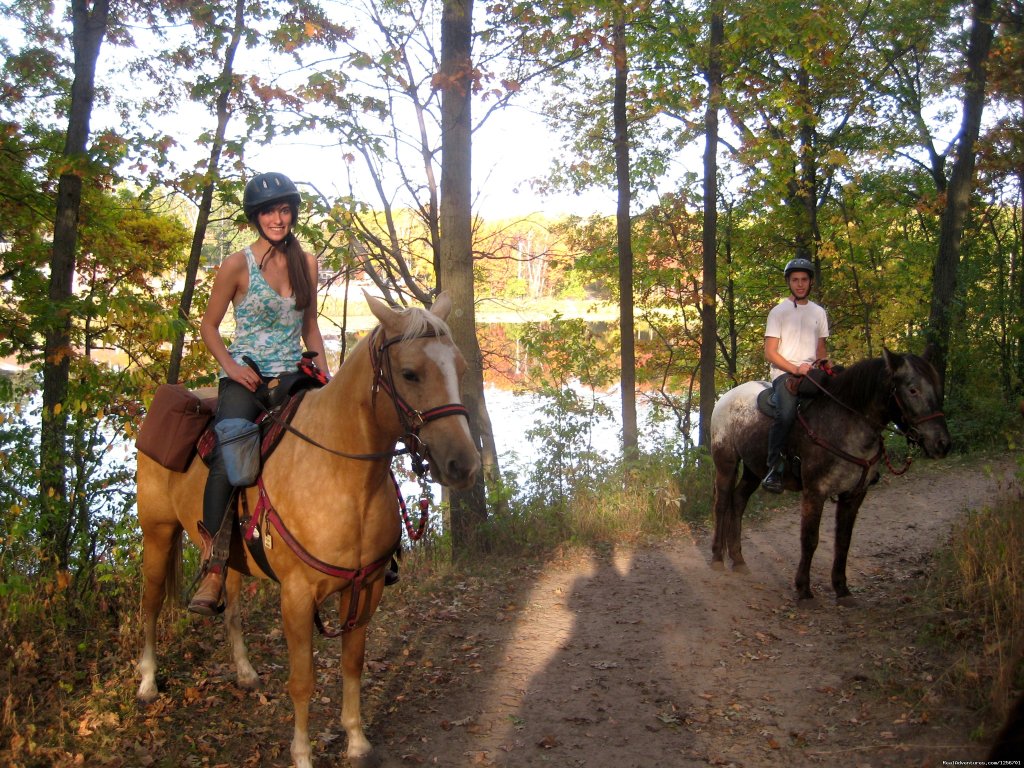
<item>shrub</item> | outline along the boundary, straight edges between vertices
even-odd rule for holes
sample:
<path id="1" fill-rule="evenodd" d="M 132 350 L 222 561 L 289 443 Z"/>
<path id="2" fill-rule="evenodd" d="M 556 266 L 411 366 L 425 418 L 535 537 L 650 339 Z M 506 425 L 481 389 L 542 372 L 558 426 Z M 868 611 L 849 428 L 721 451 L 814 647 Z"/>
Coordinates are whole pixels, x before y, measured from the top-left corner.
<path id="1" fill-rule="evenodd" d="M 1018 490 L 999 499 L 992 507 L 971 513 L 953 530 L 949 547 L 938 561 L 930 586 L 938 603 L 940 619 L 934 627 L 940 639 L 951 645 L 958 660 L 951 671 L 953 686 L 967 696 L 975 696 L 970 705 L 984 709 L 1000 721 L 1004 717 L 1011 697 L 1024 686 L 1024 493 Z"/>

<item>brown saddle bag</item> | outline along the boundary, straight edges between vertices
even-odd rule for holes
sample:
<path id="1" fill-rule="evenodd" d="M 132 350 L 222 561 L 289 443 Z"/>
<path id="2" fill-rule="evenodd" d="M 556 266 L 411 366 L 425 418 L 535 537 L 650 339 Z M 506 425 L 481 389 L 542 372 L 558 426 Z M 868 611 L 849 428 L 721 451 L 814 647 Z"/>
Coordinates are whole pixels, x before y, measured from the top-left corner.
<path id="1" fill-rule="evenodd" d="M 162 384 L 156 390 L 153 401 L 141 426 L 136 442 L 138 450 L 166 468 L 178 472 L 186 472 L 196 452 L 197 442 L 213 417 L 216 409 L 216 398 L 201 399 L 197 394 L 180 385 Z"/>

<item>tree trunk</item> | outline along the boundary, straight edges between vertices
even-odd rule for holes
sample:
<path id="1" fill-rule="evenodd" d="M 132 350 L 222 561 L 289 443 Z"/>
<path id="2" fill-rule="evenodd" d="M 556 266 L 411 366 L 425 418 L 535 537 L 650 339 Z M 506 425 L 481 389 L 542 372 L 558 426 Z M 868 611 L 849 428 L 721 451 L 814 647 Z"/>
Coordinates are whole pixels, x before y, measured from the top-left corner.
<path id="1" fill-rule="evenodd" d="M 717 296 L 717 150 L 719 123 L 718 111 L 722 95 L 722 78 L 721 49 L 724 42 L 724 27 L 721 10 L 716 6 L 711 14 L 708 68 L 706 77 L 708 85 L 708 101 L 705 119 L 705 148 L 703 160 L 704 184 L 702 246 L 703 288 L 701 322 L 699 435 L 698 444 L 705 447 L 710 444 L 710 420 L 716 396 L 715 378 L 716 364 L 717 318 L 716 314 Z"/>
<path id="2" fill-rule="evenodd" d="M 492 436 L 484 398 L 482 358 L 476 335 L 472 248 L 471 194 L 471 102 L 473 75 L 471 52 L 472 20 L 472 0 L 445 0 L 442 13 L 441 42 L 441 67 L 438 79 L 441 90 L 442 158 L 440 217 L 441 255 L 439 270 L 440 287 L 450 293 L 454 306 L 449 322 L 454 341 L 467 359 L 468 369 L 462 384 L 462 398 L 470 414 L 470 429 L 479 448 L 485 436 Z M 486 518 L 486 498 L 483 473 L 474 486 L 466 491 L 454 491 L 450 493 L 451 529 L 454 551 L 459 553 L 473 546 L 477 528 Z"/>
<path id="3" fill-rule="evenodd" d="M 927 336 L 928 342 L 927 352 L 941 379 L 945 382 L 951 325 L 951 314 L 957 289 L 957 278 L 963 232 L 968 213 L 976 160 L 975 147 L 979 136 L 986 91 L 986 65 L 993 38 L 992 16 L 993 0 L 974 0 L 972 7 L 972 27 L 966 56 L 967 76 L 964 91 L 962 122 L 956 145 L 956 154 L 947 190 L 945 207 L 942 214 L 939 246 L 934 269 L 932 296 Z"/>
<path id="4" fill-rule="evenodd" d="M 619 263 L 619 290 L 621 346 L 620 353 L 623 444 L 623 458 L 628 461 L 638 457 L 638 429 L 637 425 L 633 277 L 633 258 L 631 232 L 631 192 L 628 120 L 627 116 L 628 74 L 624 11 L 621 4 L 617 4 L 613 23 L 614 97 L 613 105 L 615 162 L 618 194 L 617 205 L 617 240 Z"/>
<path id="5" fill-rule="evenodd" d="M 822 280 L 818 250 L 817 214 L 818 194 L 816 128 L 813 122 L 815 118 L 811 109 L 810 77 L 806 70 L 800 67 L 797 78 L 803 110 L 800 120 L 799 139 L 800 177 L 794 190 L 797 225 L 795 235 L 796 244 L 794 257 L 813 261 L 817 270 L 816 283 L 820 291 Z"/>
<path id="6" fill-rule="evenodd" d="M 172 348 L 167 378 L 168 383 L 178 383 L 186 333 L 189 324 L 189 317 L 202 250 L 211 211 L 214 190 L 219 179 L 219 159 L 223 148 L 227 125 L 230 117 L 228 105 L 232 89 L 233 62 L 241 36 L 245 28 L 244 0 L 236 0 L 234 22 L 231 40 L 226 50 L 219 85 L 220 89 L 217 100 L 217 129 L 212 143 L 207 174 L 207 181 L 202 191 L 179 310 L 180 330 L 176 335 Z"/>
<path id="7" fill-rule="evenodd" d="M 74 318 L 70 303 L 76 264 L 78 229 L 84 176 L 89 173 L 86 155 L 95 90 L 95 72 L 100 49 L 107 27 L 110 0 L 95 0 L 90 11 L 88 0 L 72 0 L 74 71 L 63 164 L 64 169 L 58 181 L 50 270 L 49 301 L 57 311 L 45 331 L 43 374 L 43 411 L 40 435 L 40 481 L 43 548 L 58 563 L 67 563 L 67 519 L 68 510 L 65 467 L 66 463 L 67 416 L 63 408 L 67 393 L 72 352 L 71 331 Z"/>

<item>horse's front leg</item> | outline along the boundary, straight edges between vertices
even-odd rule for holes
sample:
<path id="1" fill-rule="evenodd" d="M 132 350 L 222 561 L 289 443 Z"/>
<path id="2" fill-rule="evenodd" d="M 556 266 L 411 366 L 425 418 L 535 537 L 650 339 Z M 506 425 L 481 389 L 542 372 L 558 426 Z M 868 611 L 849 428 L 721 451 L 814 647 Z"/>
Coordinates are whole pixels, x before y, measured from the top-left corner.
<path id="1" fill-rule="evenodd" d="M 240 595 L 242 579 L 242 575 L 233 569 L 229 569 L 226 580 L 226 604 L 224 616 L 226 628 L 233 659 L 235 663 L 238 686 L 247 689 L 253 689 L 259 686 L 259 676 L 252 666 L 248 657 L 241 624 L 240 612 Z"/>
<path id="2" fill-rule="evenodd" d="M 810 588 L 810 570 L 813 557 L 819 541 L 819 532 L 821 516 L 825 498 L 806 489 L 802 494 L 801 513 L 801 558 L 795 578 L 795 586 L 800 600 L 811 600 L 814 596 Z"/>
<path id="3" fill-rule="evenodd" d="M 347 735 L 347 757 L 354 768 L 369 768 L 379 763 L 371 744 L 365 736 L 361 713 L 361 678 L 365 660 L 366 634 L 366 625 L 344 633 L 342 640 L 342 657 L 341 661 L 343 701 L 341 717 L 341 723 Z M 360 600 L 370 600 L 374 611 L 379 603 L 384 587 L 383 579 L 379 579 L 364 588 Z M 340 615 L 347 616 L 349 593 L 345 593 L 340 600 Z"/>
<path id="4" fill-rule="evenodd" d="M 353 766 L 369 766 L 373 749 L 364 732 L 361 714 L 361 677 L 365 656 L 366 626 L 347 632 L 342 639 L 342 657 L 341 661 L 343 698 L 341 717 L 341 724 L 347 735 L 347 756 Z"/>
<path id="5" fill-rule="evenodd" d="M 290 671 L 288 681 L 288 688 L 294 711 L 294 726 L 291 755 L 295 768 L 312 768 L 311 751 L 308 732 L 309 704 L 314 686 L 312 637 L 313 627 L 314 602 L 308 584 L 300 583 L 296 585 L 281 585 L 281 605 L 283 625 L 288 647 Z"/>
<path id="6" fill-rule="evenodd" d="M 852 532 L 859 509 L 866 495 L 866 489 L 859 492 L 840 495 L 836 507 L 835 550 L 831 578 L 837 601 L 844 605 L 851 605 L 855 602 L 847 585 L 846 571 L 849 548 L 852 540 Z"/>

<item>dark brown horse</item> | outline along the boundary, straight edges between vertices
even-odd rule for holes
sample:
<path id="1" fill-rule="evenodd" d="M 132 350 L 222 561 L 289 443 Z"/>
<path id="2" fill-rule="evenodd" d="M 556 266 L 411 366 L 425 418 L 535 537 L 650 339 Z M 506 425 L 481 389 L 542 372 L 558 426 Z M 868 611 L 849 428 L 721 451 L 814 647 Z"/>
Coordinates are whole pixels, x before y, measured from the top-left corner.
<path id="1" fill-rule="evenodd" d="M 936 371 L 926 359 L 912 354 L 901 355 L 885 351 L 883 357 L 864 360 L 825 380 L 816 396 L 801 406 L 800 415 L 791 432 L 787 448 L 786 490 L 801 492 L 801 558 L 794 581 L 800 599 L 814 598 L 810 586 L 810 565 L 818 543 L 821 514 L 826 498 L 836 498 L 835 550 L 831 578 L 838 602 L 852 603 L 846 577 L 846 563 L 855 519 L 870 485 L 877 479 L 884 452 L 882 432 L 891 421 L 930 458 L 942 458 L 950 449 L 950 438 L 942 411 L 943 389 Z M 757 407 L 758 395 L 771 385 L 755 380 L 731 389 L 716 403 L 711 420 L 711 452 L 716 467 L 712 567 L 721 568 L 726 547 L 735 570 L 746 570 L 741 543 L 741 523 L 746 504 L 767 470 L 768 433 L 772 420 Z"/>

